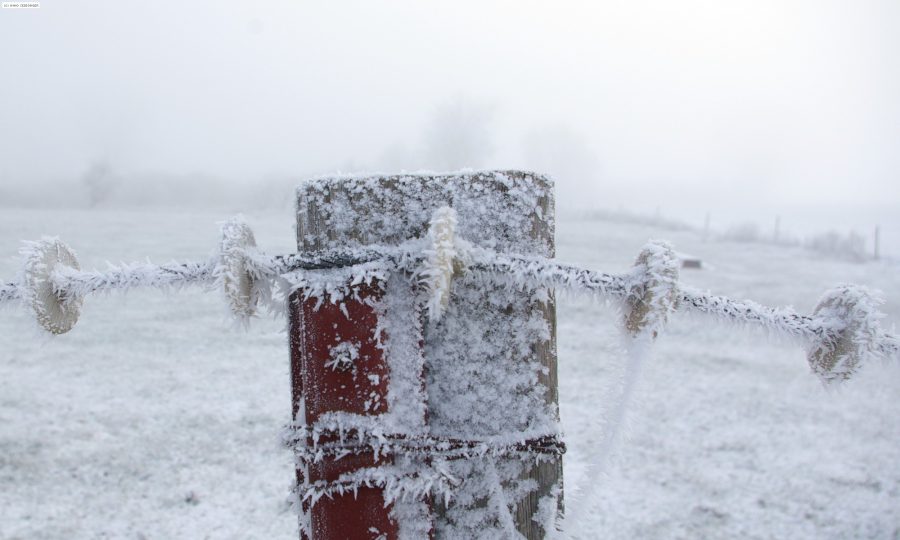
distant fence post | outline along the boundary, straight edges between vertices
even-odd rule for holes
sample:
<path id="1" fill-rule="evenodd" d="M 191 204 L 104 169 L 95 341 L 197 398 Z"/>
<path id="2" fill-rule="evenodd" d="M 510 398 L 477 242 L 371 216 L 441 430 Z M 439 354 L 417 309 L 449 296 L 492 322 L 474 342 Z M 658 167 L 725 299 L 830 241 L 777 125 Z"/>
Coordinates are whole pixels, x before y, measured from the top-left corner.
<path id="1" fill-rule="evenodd" d="M 877 260 L 880 258 L 880 226 L 876 226 L 874 232 L 874 259 Z"/>
<path id="2" fill-rule="evenodd" d="M 307 449 L 323 442 L 376 439 L 399 442 L 378 447 L 379 451 L 298 460 L 297 475 L 299 491 L 370 471 L 375 480 L 361 488 L 305 502 L 301 519 L 301 539 L 392 539 L 400 537 L 503 537 L 514 529 L 530 540 L 545 538 L 562 506 L 562 447 L 557 438 L 558 407 L 555 302 L 552 291 L 522 289 L 465 272 L 454 279 L 448 310 L 438 324 L 426 322 L 407 276 L 366 286 L 334 304 L 296 292 L 290 298 L 290 329 L 294 419 L 311 435 L 298 445 Z M 554 217 L 552 185 L 545 177 L 518 171 L 499 171 L 435 175 L 324 178 L 308 181 L 298 189 L 297 248 L 302 251 L 373 244 L 393 245 L 424 235 L 432 212 L 443 205 L 457 210 L 461 238 L 492 249 L 544 257 L 554 257 Z M 449 500 L 419 496 L 417 502 L 397 495 L 424 482 L 431 486 L 444 483 L 453 495 Z M 354 350 L 357 373 L 335 371 L 335 349 Z M 412 451 L 403 452 L 415 441 L 427 441 Z"/>
<path id="3" fill-rule="evenodd" d="M 705 216 L 702 240 L 703 242 L 707 242 L 709 237 L 710 227 L 710 222 L 711 216 L 708 211 Z"/>

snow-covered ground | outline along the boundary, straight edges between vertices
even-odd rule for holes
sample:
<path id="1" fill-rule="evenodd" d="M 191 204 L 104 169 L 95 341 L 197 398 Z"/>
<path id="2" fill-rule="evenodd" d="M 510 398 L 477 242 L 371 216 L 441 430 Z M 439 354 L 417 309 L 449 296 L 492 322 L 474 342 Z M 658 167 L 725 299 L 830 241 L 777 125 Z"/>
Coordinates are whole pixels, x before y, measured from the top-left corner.
<path id="1" fill-rule="evenodd" d="M 18 308 L 0 308 L 0 539 L 142 538 L 148 540 L 177 538 L 296 538 L 296 520 L 284 501 L 293 475 L 290 453 L 279 446 L 278 434 L 290 411 L 287 346 L 283 320 L 260 319 L 246 332 L 230 327 L 221 295 L 191 288 L 175 294 L 142 291 L 87 298 L 79 324 L 70 334 L 52 339 L 40 335 L 28 313 Z M 704 318 L 679 314 L 653 351 L 629 413 L 627 435 L 593 491 L 590 527 L 595 538 L 900 538 L 900 364 L 872 365 L 838 391 L 825 391 L 810 373 L 800 348 Z M 563 260 L 614 273 L 628 269 L 647 238 L 668 238 L 678 250 L 701 257 L 707 269 L 682 271 L 682 281 L 717 293 L 810 312 L 824 289 L 842 281 L 880 288 L 888 298 L 886 326 L 900 320 L 900 268 L 884 263 L 856 264 L 819 258 L 804 250 L 755 244 L 702 243 L 693 232 L 659 231 L 642 225 L 562 218 L 557 229 L 558 256 Z M 105 261 L 192 259 L 209 256 L 217 241 L 220 214 L 146 210 L 50 211 L 0 210 L 0 281 L 15 276 L 20 241 L 55 233 L 76 250 L 84 268 L 102 268 Z M 604 426 L 604 415 L 616 398 L 624 360 L 612 310 L 589 301 L 564 296 L 559 304 L 560 390 L 562 420 L 569 448 L 564 464 L 568 499 L 575 499 Z M 294 251 L 294 216 L 284 213 L 248 216 L 261 247 L 271 253 Z"/>

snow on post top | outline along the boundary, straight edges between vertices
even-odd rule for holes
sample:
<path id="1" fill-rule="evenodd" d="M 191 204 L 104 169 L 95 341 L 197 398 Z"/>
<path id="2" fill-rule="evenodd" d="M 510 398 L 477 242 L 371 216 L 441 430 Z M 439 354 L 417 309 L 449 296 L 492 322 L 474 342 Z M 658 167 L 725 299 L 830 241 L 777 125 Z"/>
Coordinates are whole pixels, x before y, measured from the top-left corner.
<path id="1" fill-rule="evenodd" d="M 545 176 L 525 171 L 506 170 L 502 171 L 468 171 L 452 173 L 409 173 L 375 176 L 342 175 L 313 178 L 297 188 L 297 217 L 298 249 L 302 251 L 374 244 L 397 245 L 409 239 L 422 236 L 435 209 L 445 206 L 454 207 L 459 217 L 458 235 L 478 245 L 500 251 L 530 254 L 549 258 L 554 256 L 553 182 Z M 503 193 L 502 201 L 494 195 L 498 191 Z M 321 219 L 310 219 L 315 214 Z"/>

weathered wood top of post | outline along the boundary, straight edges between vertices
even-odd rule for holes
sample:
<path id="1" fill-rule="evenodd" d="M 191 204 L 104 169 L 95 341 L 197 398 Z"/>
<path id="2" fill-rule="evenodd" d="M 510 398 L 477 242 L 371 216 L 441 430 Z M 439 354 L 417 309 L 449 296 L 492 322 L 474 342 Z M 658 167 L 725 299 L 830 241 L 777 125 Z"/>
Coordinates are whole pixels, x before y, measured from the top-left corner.
<path id="1" fill-rule="evenodd" d="M 500 250 L 554 257 L 554 227 L 552 182 L 545 177 L 522 171 L 482 171 L 467 173 L 445 174 L 402 174 L 386 176 L 341 176 L 317 178 L 306 182 L 298 188 L 297 221 L 298 249 L 308 250 L 370 244 L 395 244 L 424 234 L 433 210 L 448 205 L 455 208 L 460 217 L 459 233 L 470 242 Z"/>

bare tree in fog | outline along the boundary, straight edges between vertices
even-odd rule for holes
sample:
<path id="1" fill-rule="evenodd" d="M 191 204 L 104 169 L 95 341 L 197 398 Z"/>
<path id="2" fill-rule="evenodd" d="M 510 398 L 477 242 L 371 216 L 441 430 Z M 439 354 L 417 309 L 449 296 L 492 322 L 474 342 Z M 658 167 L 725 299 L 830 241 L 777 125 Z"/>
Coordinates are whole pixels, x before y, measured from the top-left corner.
<path id="1" fill-rule="evenodd" d="M 583 204 L 591 186 L 601 185 L 601 163 L 595 152 L 580 133 L 565 125 L 555 125 L 533 130 L 524 137 L 523 144 L 525 163 L 528 168 L 552 175 L 557 181 L 557 200 L 574 205 Z"/>
<path id="2" fill-rule="evenodd" d="M 90 207 L 94 207 L 108 199 L 121 181 L 113 172 L 109 164 L 106 160 L 96 160 L 91 163 L 88 169 L 81 177 L 81 181 L 88 191 L 89 203 Z"/>
<path id="3" fill-rule="evenodd" d="M 486 161 L 493 153 L 495 149 L 492 140 L 490 125 L 493 118 L 493 108 L 485 104 L 473 102 L 460 96 L 437 106 L 425 133 L 424 142 L 425 167 L 437 170 L 453 170 L 469 167 L 475 168 L 484 166 Z"/>
<path id="4" fill-rule="evenodd" d="M 376 161 L 376 168 L 385 171 L 409 171 L 420 170 L 447 171 L 465 168 L 476 168 L 485 167 L 489 158 L 494 154 L 495 146 L 491 126 L 495 111 L 490 105 L 458 96 L 436 106 L 423 128 L 420 136 L 413 142 L 396 140 L 388 145 Z"/>

